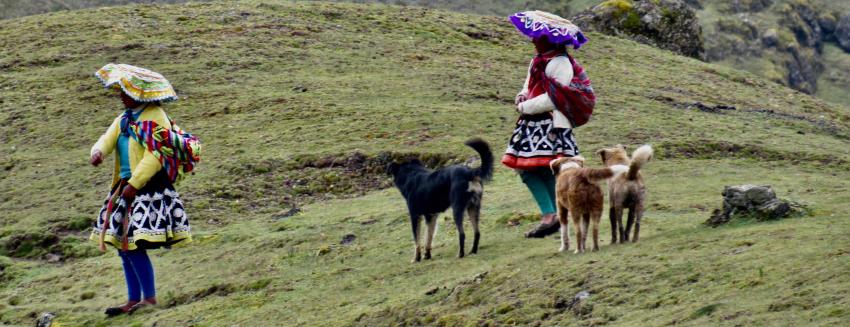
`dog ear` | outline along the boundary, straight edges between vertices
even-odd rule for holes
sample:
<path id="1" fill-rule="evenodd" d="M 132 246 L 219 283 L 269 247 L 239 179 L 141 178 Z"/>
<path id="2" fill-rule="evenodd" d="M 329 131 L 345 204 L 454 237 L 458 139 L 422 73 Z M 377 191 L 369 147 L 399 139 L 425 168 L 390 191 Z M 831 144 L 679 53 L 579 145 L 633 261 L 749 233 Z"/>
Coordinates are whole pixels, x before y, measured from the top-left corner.
<path id="1" fill-rule="evenodd" d="M 575 161 L 580 164 L 579 165 L 580 167 L 584 167 L 584 164 L 586 160 L 583 156 L 579 155 L 577 156 L 571 157 L 572 161 Z"/>
<path id="2" fill-rule="evenodd" d="M 560 172 L 560 167 L 563 162 L 569 159 L 567 158 L 558 158 L 550 161 L 549 165 L 551 170 L 556 177 Z"/>
<path id="3" fill-rule="evenodd" d="M 390 162 L 386 167 L 386 172 L 387 174 L 395 176 L 398 170 L 399 164 L 398 164 L 395 162 Z"/>
<path id="4" fill-rule="evenodd" d="M 596 152 L 601 158 L 603 164 L 605 164 L 606 161 L 607 149 L 601 149 Z"/>

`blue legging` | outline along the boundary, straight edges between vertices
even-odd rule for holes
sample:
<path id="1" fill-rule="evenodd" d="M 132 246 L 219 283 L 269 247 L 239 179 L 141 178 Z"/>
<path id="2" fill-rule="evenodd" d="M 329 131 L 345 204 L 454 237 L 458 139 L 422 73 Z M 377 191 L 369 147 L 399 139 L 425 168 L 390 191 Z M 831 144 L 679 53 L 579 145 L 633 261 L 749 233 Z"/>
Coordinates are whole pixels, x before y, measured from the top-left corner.
<path id="1" fill-rule="evenodd" d="M 556 213 L 555 190 L 555 177 L 549 168 L 538 168 L 533 170 L 523 170 L 519 173 L 522 180 L 526 185 L 532 194 L 543 215 Z"/>
<path id="2" fill-rule="evenodd" d="M 128 298 L 129 301 L 140 301 L 142 293 L 144 293 L 145 298 L 151 298 L 156 296 L 154 272 L 152 263 L 145 249 L 138 249 L 130 251 L 118 251 L 122 260 L 124 273 L 127 286 Z"/>

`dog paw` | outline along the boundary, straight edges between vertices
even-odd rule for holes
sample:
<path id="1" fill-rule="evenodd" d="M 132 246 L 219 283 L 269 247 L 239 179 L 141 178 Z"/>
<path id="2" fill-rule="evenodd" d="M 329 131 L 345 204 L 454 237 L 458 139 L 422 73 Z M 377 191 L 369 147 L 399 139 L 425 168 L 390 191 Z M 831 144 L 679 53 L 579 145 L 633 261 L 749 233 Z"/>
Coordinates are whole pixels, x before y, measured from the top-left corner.
<path id="1" fill-rule="evenodd" d="M 579 254 L 583 252 L 578 249 L 576 249 L 575 251 L 574 249 L 574 254 Z"/>
<path id="2" fill-rule="evenodd" d="M 569 248 L 567 247 L 561 246 L 558 251 L 560 252 L 564 252 L 569 250 Z"/>
<path id="3" fill-rule="evenodd" d="M 425 261 L 426 260 L 430 260 L 432 258 L 431 253 L 427 252 L 426 252 L 424 256 Z"/>

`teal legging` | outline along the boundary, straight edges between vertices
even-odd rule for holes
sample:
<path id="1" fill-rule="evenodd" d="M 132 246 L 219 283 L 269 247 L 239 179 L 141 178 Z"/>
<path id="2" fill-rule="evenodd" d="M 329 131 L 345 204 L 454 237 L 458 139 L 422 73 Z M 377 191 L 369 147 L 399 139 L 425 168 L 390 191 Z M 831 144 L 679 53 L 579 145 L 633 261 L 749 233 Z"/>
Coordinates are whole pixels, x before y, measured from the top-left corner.
<path id="1" fill-rule="evenodd" d="M 526 170 L 520 171 L 520 176 L 522 180 L 526 185 L 532 194 L 543 215 L 556 213 L 555 190 L 555 177 L 549 168 L 541 168 L 543 167 L 532 170 Z"/>

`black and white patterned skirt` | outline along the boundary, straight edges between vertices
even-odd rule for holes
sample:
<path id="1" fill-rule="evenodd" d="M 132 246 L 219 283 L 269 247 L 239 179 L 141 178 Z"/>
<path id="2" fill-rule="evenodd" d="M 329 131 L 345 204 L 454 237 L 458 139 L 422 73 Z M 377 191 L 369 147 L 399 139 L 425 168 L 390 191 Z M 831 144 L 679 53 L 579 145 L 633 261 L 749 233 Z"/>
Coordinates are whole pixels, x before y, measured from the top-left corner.
<path id="1" fill-rule="evenodd" d="M 126 240 L 128 250 L 158 248 L 164 246 L 169 246 L 182 242 L 186 243 L 191 241 L 189 221 L 178 193 L 173 187 L 161 169 L 142 189 L 138 190 L 135 199 L 130 207 L 127 232 L 129 236 Z M 124 218 L 128 211 L 127 204 L 123 199 L 119 199 L 117 205 L 113 206 L 105 236 L 105 242 L 121 250 L 124 242 Z M 90 238 L 98 242 L 105 222 L 108 203 L 107 199 L 100 210 Z M 119 185 L 115 185 L 109 193 L 114 192 Z"/>
<path id="2" fill-rule="evenodd" d="M 571 129 L 565 128 L 555 128 L 550 114 L 545 114 L 521 116 L 511 137 L 507 148 L 502 160 L 503 165 L 516 169 L 532 169 L 540 167 L 548 167 L 550 160 L 562 157 L 570 157 L 579 155 L 578 146 Z"/>

